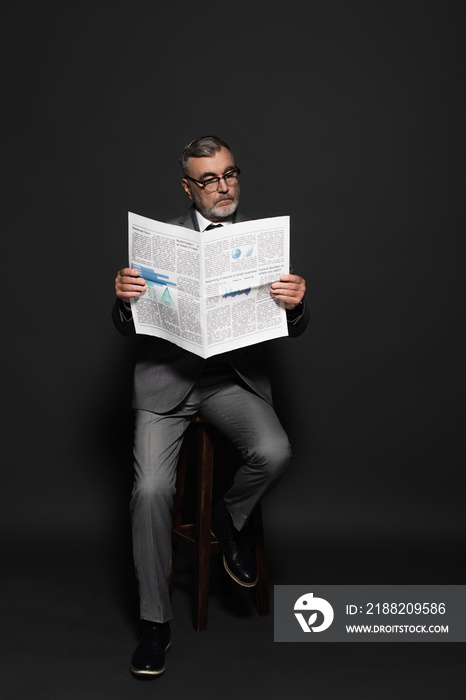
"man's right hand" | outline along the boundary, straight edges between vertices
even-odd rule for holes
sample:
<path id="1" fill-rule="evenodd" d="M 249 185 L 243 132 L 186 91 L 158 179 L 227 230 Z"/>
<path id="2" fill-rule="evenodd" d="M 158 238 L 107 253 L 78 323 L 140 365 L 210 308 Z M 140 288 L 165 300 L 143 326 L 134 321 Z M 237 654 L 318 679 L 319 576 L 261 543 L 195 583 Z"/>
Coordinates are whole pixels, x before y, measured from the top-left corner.
<path id="1" fill-rule="evenodd" d="M 115 291 L 118 298 L 124 302 L 128 302 L 132 298 L 136 298 L 140 296 L 142 292 L 146 291 L 146 283 L 143 277 L 141 277 L 138 270 L 131 268 L 124 268 L 118 271 L 115 281 Z"/>

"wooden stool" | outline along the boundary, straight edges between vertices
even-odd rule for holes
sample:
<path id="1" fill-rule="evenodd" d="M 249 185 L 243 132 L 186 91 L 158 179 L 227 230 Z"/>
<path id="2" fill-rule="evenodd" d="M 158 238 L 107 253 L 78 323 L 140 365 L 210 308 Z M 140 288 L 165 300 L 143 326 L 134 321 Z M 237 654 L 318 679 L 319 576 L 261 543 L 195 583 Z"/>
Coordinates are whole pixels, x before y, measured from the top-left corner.
<path id="1" fill-rule="evenodd" d="M 195 523 L 182 523 L 183 500 L 187 473 L 189 435 L 185 437 L 179 458 L 177 471 L 176 494 L 172 511 L 172 573 L 170 591 L 173 589 L 176 565 L 177 546 L 185 546 L 195 553 L 195 568 L 194 572 L 195 594 L 193 616 L 194 626 L 198 631 L 207 629 L 207 617 L 210 565 L 210 554 L 221 552 L 219 545 L 211 532 L 211 522 L 214 457 L 221 450 L 220 437 L 209 423 L 196 415 L 189 428 L 195 429 L 197 441 L 197 486 Z M 257 609 L 260 615 L 265 616 L 270 614 L 270 603 L 266 563 L 261 509 L 259 503 L 250 517 L 249 524 L 252 545 L 255 550 L 258 578 L 255 588 Z"/>

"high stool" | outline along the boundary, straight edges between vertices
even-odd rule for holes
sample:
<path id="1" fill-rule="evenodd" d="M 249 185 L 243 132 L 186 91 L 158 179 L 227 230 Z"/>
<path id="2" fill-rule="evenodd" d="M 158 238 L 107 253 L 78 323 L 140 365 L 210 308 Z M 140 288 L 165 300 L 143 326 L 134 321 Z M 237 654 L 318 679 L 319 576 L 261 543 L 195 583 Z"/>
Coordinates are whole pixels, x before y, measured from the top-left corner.
<path id="1" fill-rule="evenodd" d="M 194 586 L 195 593 L 193 611 L 194 628 L 199 631 L 207 629 L 207 616 L 210 568 L 210 555 L 221 551 L 218 543 L 211 532 L 211 521 L 214 459 L 222 454 L 221 437 L 209 423 L 197 415 L 192 420 L 188 430 L 196 434 L 185 436 L 178 463 L 177 472 L 176 493 L 172 510 L 172 573 L 170 591 L 173 590 L 176 565 L 177 546 L 186 547 L 195 553 Z M 258 581 L 255 587 L 256 605 L 260 615 L 265 616 L 270 614 L 270 603 L 261 509 L 259 504 L 251 515 L 248 524 L 251 544 L 255 552 L 258 577 Z M 182 523 L 184 493 L 187 476 L 188 455 L 191 436 L 195 438 L 197 445 L 197 463 L 196 514 L 194 523 Z"/>

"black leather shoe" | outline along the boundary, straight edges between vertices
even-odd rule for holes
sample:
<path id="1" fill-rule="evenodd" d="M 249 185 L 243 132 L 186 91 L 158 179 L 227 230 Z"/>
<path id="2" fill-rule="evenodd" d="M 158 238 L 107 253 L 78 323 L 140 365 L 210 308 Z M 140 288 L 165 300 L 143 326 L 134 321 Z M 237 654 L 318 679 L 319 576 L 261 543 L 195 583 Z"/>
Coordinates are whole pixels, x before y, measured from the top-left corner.
<path id="1" fill-rule="evenodd" d="M 169 623 L 158 623 L 145 621 L 142 636 L 138 645 L 133 654 L 130 668 L 133 676 L 139 679 L 149 679 L 154 678 L 162 674 L 165 670 L 165 653 L 169 648 L 171 644 L 171 635 Z"/>
<path id="2" fill-rule="evenodd" d="M 256 585 L 257 581 L 257 570 L 254 555 L 241 534 L 234 526 L 231 516 L 223 500 L 214 506 L 212 513 L 212 530 L 219 543 L 223 553 L 223 559 L 225 568 L 229 575 L 239 584 L 246 587 L 251 587 Z"/>

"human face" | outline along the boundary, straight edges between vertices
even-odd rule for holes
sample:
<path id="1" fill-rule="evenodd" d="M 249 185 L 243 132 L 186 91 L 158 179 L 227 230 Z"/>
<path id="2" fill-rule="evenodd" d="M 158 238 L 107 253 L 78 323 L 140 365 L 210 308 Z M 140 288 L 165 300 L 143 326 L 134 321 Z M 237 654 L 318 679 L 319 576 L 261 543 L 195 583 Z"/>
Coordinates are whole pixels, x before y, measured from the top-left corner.
<path id="1" fill-rule="evenodd" d="M 182 184 L 189 198 L 201 214 L 211 222 L 220 222 L 234 213 L 238 206 L 240 190 L 239 184 L 235 187 L 229 187 L 223 179 L 219 181 L 218 191 L 211 193 L 206 193 L 202 187 L 188 179 L 184 178 Z M 187 164 L 187 175 L 198 181 L 202 181 L 211 177 L 221 177 L 230 170 L 236 168 L 232 153 L 227 149 L 223 147 L 211 157 L 191 157 Z"/>

